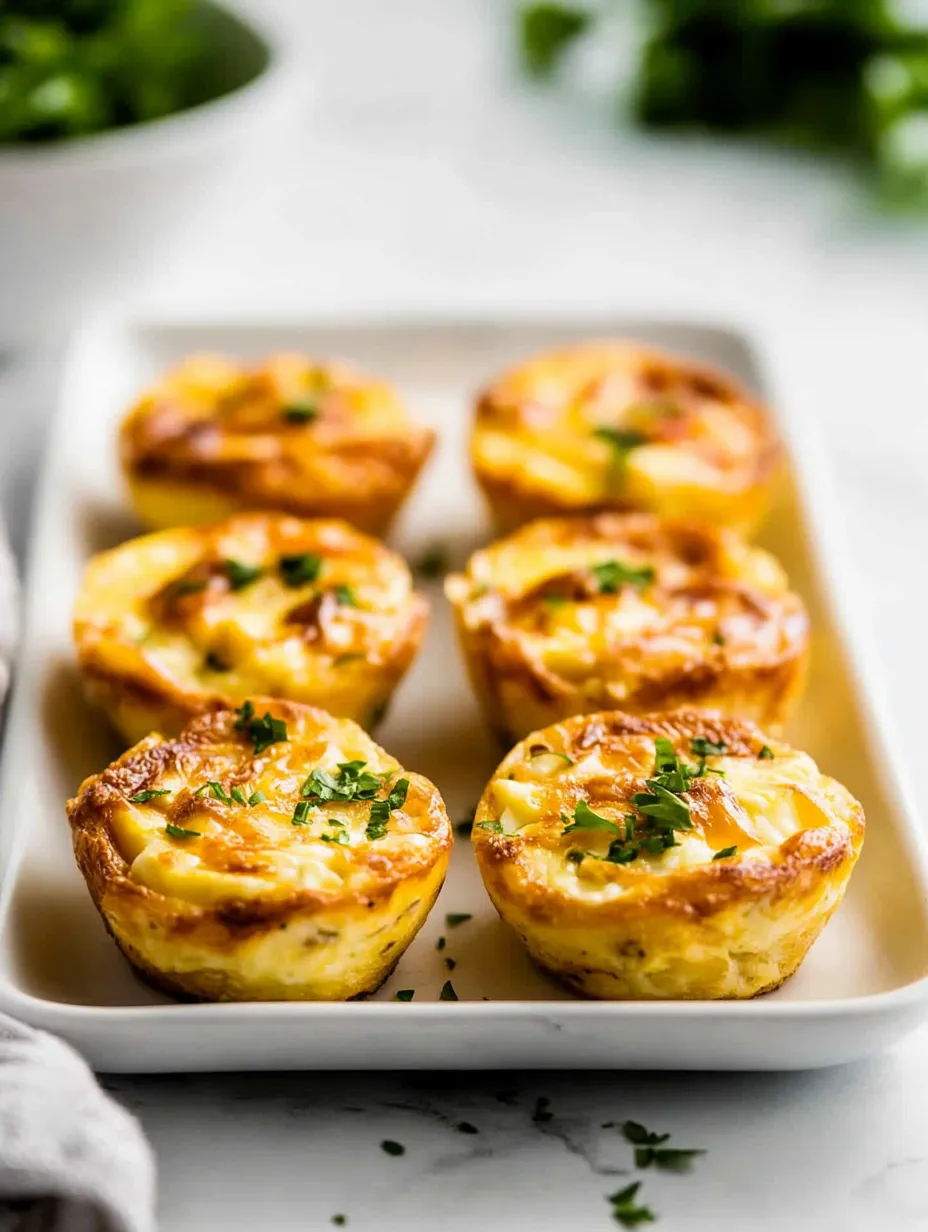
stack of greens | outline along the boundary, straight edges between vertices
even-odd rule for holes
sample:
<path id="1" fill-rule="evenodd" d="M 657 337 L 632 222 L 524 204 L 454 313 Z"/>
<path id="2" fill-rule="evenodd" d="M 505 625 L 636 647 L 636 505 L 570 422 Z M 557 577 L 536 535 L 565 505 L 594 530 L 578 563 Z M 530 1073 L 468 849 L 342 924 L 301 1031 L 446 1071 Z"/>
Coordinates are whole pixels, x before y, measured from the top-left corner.
<path id="1" fill-rule="evenodd" d="M 928 27 L 887 0 L 641 0 L 647 32 L 641 51 L 634 101 L 637 118 L 650 127 L 692 127 L 737 134 L 755 134 L 780 142 L 847 154 L 869 165 L 887 194 L 894 200 L 928 202 Z M 521 10 L 521 37 L 525 67 L 536 76 L 552 75 L 569 45 L 595 31 L 602 9 L 541 3 Z"/>
<path id="2" fill-rule="evenodd" d="M 194 79 L 201 55 L 200 41 L 193 24 L 190 0 L 0 0 L 0 142 L 49 140 L 80 135 L 160 117 L 188 106 L 194 99 Z"/>

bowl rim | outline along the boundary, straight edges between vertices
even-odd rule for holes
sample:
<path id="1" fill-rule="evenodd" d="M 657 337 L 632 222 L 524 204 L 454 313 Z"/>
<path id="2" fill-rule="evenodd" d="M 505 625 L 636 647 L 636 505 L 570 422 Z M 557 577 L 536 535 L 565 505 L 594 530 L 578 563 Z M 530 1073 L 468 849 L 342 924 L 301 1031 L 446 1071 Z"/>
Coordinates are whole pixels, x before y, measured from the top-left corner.
<path id="1" fill-rule="evenodd" d="M 83 168 L 96 163 L 137 160 L 141 154 L 145 161 L 157 152 L 167 151 L 178 152 L 189 146 L 201 146 L 205 136 L 215 138 L 219 129 L 240 131 L 269 105 L 286 96 L 295 97 L 306 80 L 297 70 L 297 55 L 293 41 L 251 12 L 246 15 L 235 6 L 210 0 L 200 0 L 201 6 L 218 10 L 232 22 L 245 29 L 264 46 L 268 62 L 254 77 L 224 94 L 158 118 L 81 136 L 43 143 L 13 142 L 0 146 L 0 174 L 9 171 L 45 170 L 79 164 Z"/>

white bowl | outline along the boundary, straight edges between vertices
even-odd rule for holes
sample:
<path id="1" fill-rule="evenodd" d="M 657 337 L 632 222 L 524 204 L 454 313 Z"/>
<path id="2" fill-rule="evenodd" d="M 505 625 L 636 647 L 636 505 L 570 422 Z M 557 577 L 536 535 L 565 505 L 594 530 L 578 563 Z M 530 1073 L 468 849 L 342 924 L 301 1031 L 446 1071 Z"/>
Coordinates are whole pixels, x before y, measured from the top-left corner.
<path id="1" fill-rule="evenodd" d="M 217 187 L 216 179 L 248 153 L 249 143 L 283 120 L 297 104 L 300 90 L 297 69 L 279 41 L 204 0 L 197 7 L 211 53 L 210 62 L 223 77 L 227 93 L 159 120 L 56 143 L 0 146 L 0 348 L 21 345 L 68 328 L 86 311 L 113 294 L 124 294 L 153 263 L 176 227 Z"/>

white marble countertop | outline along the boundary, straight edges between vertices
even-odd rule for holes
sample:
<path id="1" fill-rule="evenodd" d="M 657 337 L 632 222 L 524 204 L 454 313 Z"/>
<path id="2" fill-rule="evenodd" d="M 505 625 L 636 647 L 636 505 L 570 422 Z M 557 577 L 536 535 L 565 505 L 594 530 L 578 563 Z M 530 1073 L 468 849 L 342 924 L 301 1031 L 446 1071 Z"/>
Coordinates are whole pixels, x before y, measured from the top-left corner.
<path id="1" fill-rule="evenodd" d="M 863 575 L 903 751 L 915 768 L 923 760 L 924 628 L 928 376 L 924 366 L 928 261 L 927 239 L 874 222 L 862 212 L 847 182 L 783 158 L 654 147 L 617 135 L 587 98 L 555 99 L 524 89 L 509 69 L 504 6 L 496 0 L 365 0 L 266 0 L 259 8 L 302 38 L 316 102 L 290 133 L 269 147 L 219 212 L 193 221 L 145 292 L 162 309 L 216 305 L 248 312 L 326 307 L 374 309 L 418 302 L 600 306 L 640 302 L 684 315 L 695 308 L 735 319 L 744 313 L 776 320 L 820 405 L 857 568 Z M 108 1079 L 107 1086 L 142 1119 L 158 1153 L 161 1229 L 319 1229 L 340 1212 L 353 1230 L 614 1228 L 605 1196 L 624 1184 L 631 1154 L 618 1132 L 600 1125 L 632 1118 L 707 1152 L 687 1178 L 646 1173 L 642 1195 L 670 1232 L 710 1229 L 928 1229 L 928 1029 L 867 1064 L 804 1075 L 259 1075 Z M 56 357 L 50 350 L 25 361 L 4 381 L 0 489 L 18 548 L 24 543 L 26 511 Z M 531 1120 L 537 1098 L 550 1098 L 550 1121 Z M 402 1158 L 381 1151 L 384 1138 L 405 1144 Z"/>

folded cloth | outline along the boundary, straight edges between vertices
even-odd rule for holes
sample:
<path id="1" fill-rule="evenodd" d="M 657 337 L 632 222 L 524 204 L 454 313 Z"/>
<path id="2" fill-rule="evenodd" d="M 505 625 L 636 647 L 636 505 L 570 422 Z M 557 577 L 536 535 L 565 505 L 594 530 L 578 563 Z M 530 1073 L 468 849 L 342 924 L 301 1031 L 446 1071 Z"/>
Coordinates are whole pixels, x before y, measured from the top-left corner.
<path id="1" fill-rule="evenodd" d="M 150 1150 L 136 1119 L 101 1090 L 87 1064 L 67 1045 L 49 1034 L 29 1029 L 0 1014 L 0 1232 L 154 1232 L 154 1165 Z"/>
<path id="2" fill-rule="evenodd" d="M 0 1232 L 154 1232 L 154 1166 L 151 1152 L 136 1120 L 100 1089 L 86 1063 L 66 1043 L 0 1015 Z M 6 690 L 15 635 L 16 580 L 13 562 L 0 520 L 0 703 Z"/>

